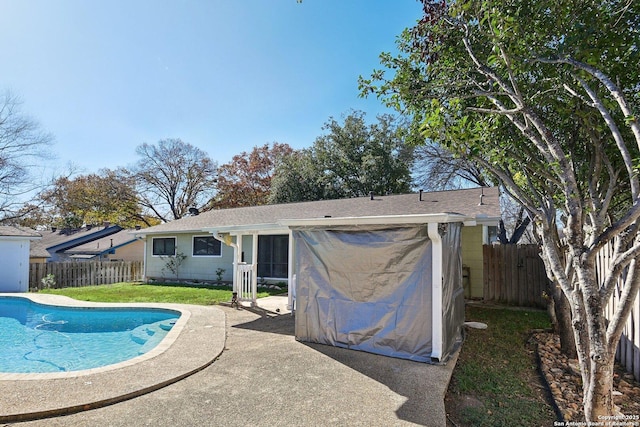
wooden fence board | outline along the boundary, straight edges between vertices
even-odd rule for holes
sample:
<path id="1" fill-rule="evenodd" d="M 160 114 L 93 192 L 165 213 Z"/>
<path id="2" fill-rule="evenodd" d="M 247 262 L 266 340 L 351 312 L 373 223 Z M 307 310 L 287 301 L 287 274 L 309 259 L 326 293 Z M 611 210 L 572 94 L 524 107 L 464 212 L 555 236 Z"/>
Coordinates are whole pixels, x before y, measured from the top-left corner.
<path id="1" fill-rule="evenodd" d="M 634 375 L 635 379 L 640 381 L 640 295 L 636 295 L 635 302 L 625 326 L 619 343 L 617 348 L 616 359 L 626 370 Z M 602 283 L 614 253 L 614 247 L 611 242 L 601 249 L 596 258 L 596 273 L 599 283 Z M 625 283 L 626 274 L 622 274 L 604 311 L 605 316 L 609 319 L 613 317 L 623 291 Z"/>
<path id="2" fill-rule="evenodd" d="M 547 290 L 549 283 L 542 260 L 539 255 L 539 249 L 537 245 L 484 245 L 483 250 L 484 280 L 483 278 L 484 300 L 524 306 L 545 307 L 546 303 L 542 294 Z M 634 306 L 624 329 L 617 351 L 616 360 L 640 381 L 640 295 L 637 295 Z M 596 258 L 596 272 L 598 281 L 602 284 L 613 255 L 613 245 L 605 245 Z M 614 314 L 622 293 L 624 284 L 624 274 L 616 287 L 604 311 L 605 316 L 610 319 Z"/>
<path id="3" fill-rule="evenodd" d="M 103 261 L 99 262 L 89 261 L 84 261 L 80 262 L 30 263 L 29 288 L 38 290 L 43 288 L 42 279 L 50 274 L 54 276 L 55 280 L 55 288 L 74 287 L 80 287 L 142 280 L 143 265 L 141 261 Z"/>
<path id="4" fill-rule="evenodd" d="M 543 297 L 543 293 L 547 288 L 548 281 L 542 260 L 539 256 L 539 249 L 537 245 L 484 245 L 483 250 L 484 280 L 483 285 L 485 301 L 496 301 L 518 306 L 545 307 L 546 303 Z"/>

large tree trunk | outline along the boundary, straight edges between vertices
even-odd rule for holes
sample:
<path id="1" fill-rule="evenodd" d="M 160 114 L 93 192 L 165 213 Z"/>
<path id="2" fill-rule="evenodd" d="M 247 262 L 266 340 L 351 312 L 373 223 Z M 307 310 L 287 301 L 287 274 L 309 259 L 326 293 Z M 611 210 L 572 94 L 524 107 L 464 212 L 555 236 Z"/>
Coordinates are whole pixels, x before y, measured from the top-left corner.
<path id="1" fill-rule="evenodd" d="M 583 374 L 583 397 L 585 417 L 588 422 L 595 422 L 602 421 L 602 417 L 614 415 L 614 409 L 612 396 L 613 386 L 613 373 L 615 354 L 611 354 L 607 339 L 607 330 L 604 309 L 606 305 L 599 293 L 599 285 L 597 281 L 595 265 L 587 257 L 574 264 L 576 269 L 575 280 L 579 280 L 582 297 L 581 301 L 585 316 L 588 340 L 579 340 L 577 346 L 585 347 L 577 350 L 584 356 L 583 363 L 587 369 L 587 375 Z"/>
<path id="2" fill-rule="evenodd" d="M 543 243 L 542 248 L 544 261 L 550 276 L 557 284 L 552 291 L 559 289 L 563 295 L 555 295 L 554 300 L 559 329 L 563 329 L 563 321 L 570 313 L 570 327 L 564 329 L 573 332 L 575 348 L 581 371 L 583 386 L 583 406 L 585 419 L 589 422 L 603 421 L 602 417 L 616 415 L 612 399 L 613 383 L 613 373 L 615 350 L 608 341 L 606 323 L 603 309 L 606 304 L 600 294 L 593 262 L 578 255 L 582 248 L 560 246 L 555 246 L 552 241 L 541 235 Z M 565 250 L 569 250 L 569 258 L 575 261 L 567 268 Z M 565 336 L 565 343 L 570 348 L 569 339 Z"/>
<path id="3" fill-rule="evenodd" d="M 553 326 L 560 339 L 561 351 L 566 356 L 571 359 L 578 359 L 572 321 L 571 310 L 569 302 L 559 286 L 554 286 L 552 298 L 553 296 L 556 323 Z"/>
<path id="4" fill-rule="evenodd" d="M 614 355 L 608 355 L 607 359 L 603 360 L 591 360 L 590 367 L 590 377 L 589 382 L 584 389 L 583 403 L 586 420 L 590 422 L 601 422 L 616 414 L 612 398 L 613 382 Z"/>

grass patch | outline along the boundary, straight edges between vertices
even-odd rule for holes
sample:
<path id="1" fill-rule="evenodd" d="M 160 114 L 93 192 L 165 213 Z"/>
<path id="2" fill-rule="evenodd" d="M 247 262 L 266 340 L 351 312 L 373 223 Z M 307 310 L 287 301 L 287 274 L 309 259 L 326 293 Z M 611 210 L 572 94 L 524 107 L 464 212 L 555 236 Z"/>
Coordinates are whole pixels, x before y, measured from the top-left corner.
<path id="1" fill-rule="evenodd" d="M 552 408 L 545 401 L 543 395 L 536 386 L 539 381 L 536 364 L 531 349 L 527 348 L 527 340 L 532 329 L 550 328 L 550 322 L 546 312 L 482 308 L 469 306 L 466 312 L 466 320 L 485 323 L 489 326 L 486 330 L 469 329 L 458 360 L 447 395 L 448 412 L 451 418 L 460 426 L 503 426 L 526 425 L 536 426 L 553 425 L 555 418 Z M 473 401 L 474 405 L 464 405 L 469 400 Z"/>
<path id="2" fill-rule="evenodd" d="M 131 302 L 174 303 L 202 305 L 213 305 L 230 301 L 232 297 L 232 288 L 228 286 L 198 286 L 179 284 L 145 284 L 124 282 L 108 285 L 93 286 L 73 288 L 49 289 L 38 291 L 42 293 L 62 295 L 75 299 L 84 301 L 99 302 L 127 303 Z M 257 293 L 259 298 L 279 294 L 283 291 L 264 290 Z"/>

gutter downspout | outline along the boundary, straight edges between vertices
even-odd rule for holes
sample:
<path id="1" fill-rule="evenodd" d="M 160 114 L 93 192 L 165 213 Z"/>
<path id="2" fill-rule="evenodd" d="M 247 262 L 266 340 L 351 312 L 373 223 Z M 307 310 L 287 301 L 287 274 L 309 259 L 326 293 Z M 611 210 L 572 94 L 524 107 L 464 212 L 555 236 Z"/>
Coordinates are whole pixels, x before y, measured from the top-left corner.
<path id="1" fill-rule="evenodd" d="M 234 251 L 233 260 L 233 278 L 232 276 L 233 281 L 232 283 L 234 292 L 237 292 L 236 281 L 237 283 L 237 271 L 239 248 L 237 244 L 231 241 L 231 237 L 230 234 L 228 240 L 218 234 L 218 232 L 211 232 L 211 234 L 214 238 L 227 246 L 232 247 Z"/>
<path id="2" fill-rule="evenodd" d="M 289 229 L 288 237 L 289 241 L 288 250 L 288 281 L 287 304 L 287 308 L 293 315 L 295 307 L 295 291 L 296 281 L 294 277 L 294 268 L 293 264 L 294 260 L 294 252 L 293 231 Z"/>
<path id="3" fill-rule="evenodd" d="M 252 235 L 252 288 L 251 293 L 252 291 L 252 297 L 251 306 L 256 308 L 257 304 L 257 283 L 258 279 L 257 275 L 258 271 L 257 269 L 258 259 L 258 233 L 254 232 Z"/>
<path id="4" fill-rule="evenodd" d="M 428 235 L 433 243 L 432 246 L 432 351 L 431 358 L 440 361 L 443 350 L 442 299 L 443 285 L 443 273 L 442 269 L 443 259 L 442 240 L 439 231 L 439 223 L 428 223 Z"/>

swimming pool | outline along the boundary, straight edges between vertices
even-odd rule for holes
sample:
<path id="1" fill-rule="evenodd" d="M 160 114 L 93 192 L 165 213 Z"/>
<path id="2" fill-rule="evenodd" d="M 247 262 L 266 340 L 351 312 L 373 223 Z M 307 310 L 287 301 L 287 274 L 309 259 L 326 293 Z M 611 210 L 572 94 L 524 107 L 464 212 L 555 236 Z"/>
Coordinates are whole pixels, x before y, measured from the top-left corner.
<path id="1" fill-rule="evenodd" d="M 72 307 L 41 304 L 22 297 L 0 296 L 0 372 L 23 373 L 44 373 L 77 371 L 96 368 L 119 363 L 147 353 L 159 344 L 171 329 L 180 316 L 181 312 L 167 309 L 119 307 L 115 308 L 95 307 Z"/>

